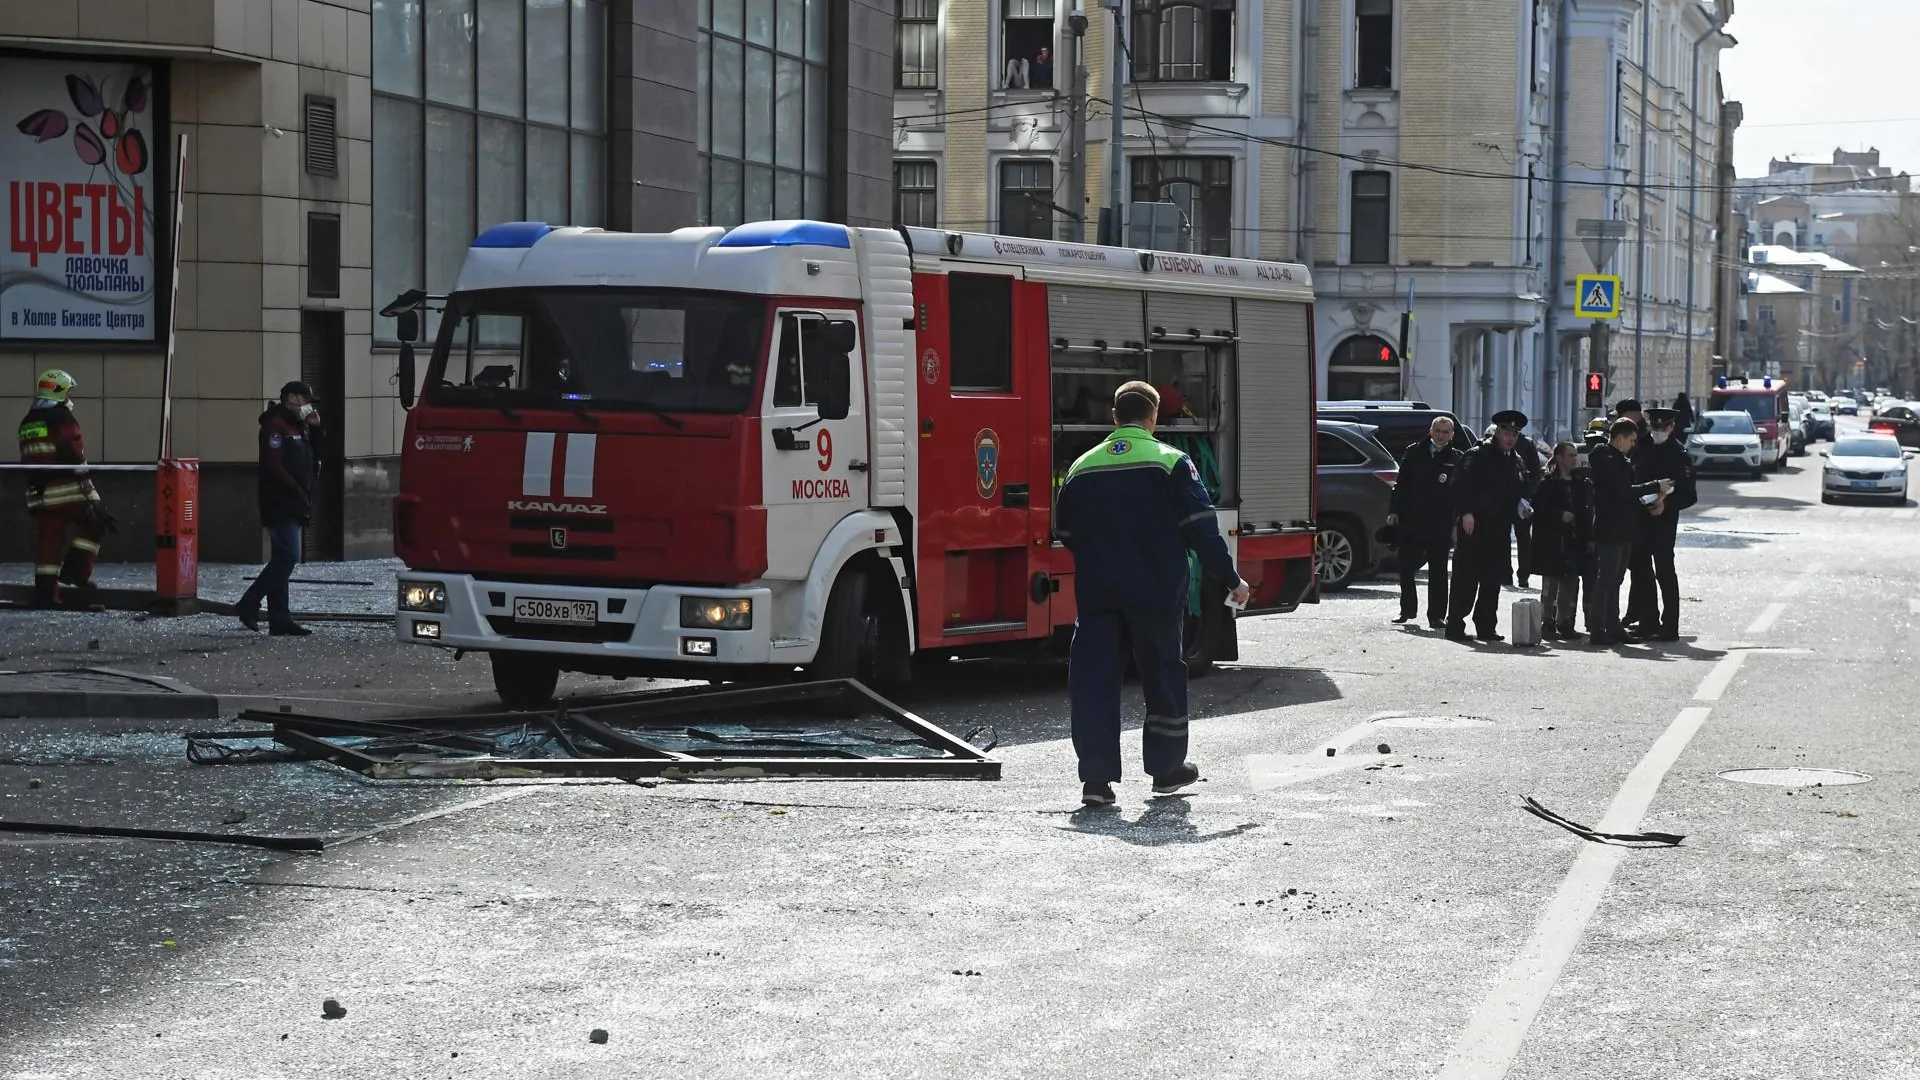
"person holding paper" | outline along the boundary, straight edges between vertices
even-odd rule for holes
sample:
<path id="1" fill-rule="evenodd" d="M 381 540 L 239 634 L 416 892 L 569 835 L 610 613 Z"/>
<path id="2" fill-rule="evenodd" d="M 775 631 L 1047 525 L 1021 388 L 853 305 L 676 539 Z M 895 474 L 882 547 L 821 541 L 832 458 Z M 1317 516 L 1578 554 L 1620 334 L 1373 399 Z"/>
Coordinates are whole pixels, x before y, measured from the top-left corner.
<path id="1" fill-rule="evenodd" d="M 1203 572 L 1226 586 L 1233 606 L 1244 606 L 1252 591 L 1238 574 L 1199 472 L 1189 456 L 1154 439 L 1161 398 L 1149 383 L 1134 380 L 1119 387 L 1111 410 L 1115 431 L 1071 465 L 1056 504 L 1054 534 L 1074 556 L 1077 617 L 1070 652 L 1069 690 L 1072 734 L 1086 806 L 1108 806 L 1117 802 L 1112 785 L 1121 779 L 1121 694 L 1128 655 L 1136 662 L 1148 708 L 1142 737 L 1145 765 L 1155 793 L 1169 794 L 1198 781 L 1199 769 L 1188 760 L 1188 710 L 1184 635 L 1189 583 L 1188 549 L 1197 552 Z"/>
<path id="2" fill-rule="evenodd" d="M 1590 452 L 1588 465 L 1594 486 L 1596 517 L 1594 531 L 1598 564 L 1597 605 L 1589 611 L 1589 629 L 1593 646 L 1603 647 L 1627 641 L 1620 617 L 1620 591 L 1647 506 L 1655 503 L 1671 487 L 1671 480 L 1637 482 L 1630 456 L 1638 440 L 1639 427 L 1632 418 L 1621 416 L 1609 425 L 1609 443 Z M 1596 613 L 1600 624 L 1592 625 Z"/>

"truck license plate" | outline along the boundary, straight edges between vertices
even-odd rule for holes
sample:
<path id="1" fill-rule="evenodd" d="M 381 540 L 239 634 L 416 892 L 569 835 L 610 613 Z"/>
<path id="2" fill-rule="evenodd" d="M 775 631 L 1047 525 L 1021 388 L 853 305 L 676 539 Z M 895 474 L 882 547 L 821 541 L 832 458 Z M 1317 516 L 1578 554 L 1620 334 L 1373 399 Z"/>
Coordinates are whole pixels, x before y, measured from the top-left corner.
<path id="1" fill-rule="evenodd" d="M 598 608 L 596 600 L 556 600 L 536 598 L 517 598 L 514 603 L 513 616 L 516 622 L 522 622 L 574 626 L 594 626 L 598 620 Z"/>

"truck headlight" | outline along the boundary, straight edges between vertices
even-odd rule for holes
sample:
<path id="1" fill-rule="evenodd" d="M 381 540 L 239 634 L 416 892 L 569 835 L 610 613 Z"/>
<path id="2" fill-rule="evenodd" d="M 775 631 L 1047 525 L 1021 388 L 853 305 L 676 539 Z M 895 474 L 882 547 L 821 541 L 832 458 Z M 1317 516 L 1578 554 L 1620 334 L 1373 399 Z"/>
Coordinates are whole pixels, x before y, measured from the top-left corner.
<path id="1" fill-rule="evenodd" d="M 682 628 L 699 629 L 747 630 L 752 628 L 752 600 L 748 598 L 719 598 L 687 596 L 680 599 L 680 624 Z"/>
<path id="2" fill-rule="evenodd" d="M 446 611 L 446 591 L 440 583 L 402 580 L 398 585 L 398 606 L 400 610 L 441 613 Z"/>

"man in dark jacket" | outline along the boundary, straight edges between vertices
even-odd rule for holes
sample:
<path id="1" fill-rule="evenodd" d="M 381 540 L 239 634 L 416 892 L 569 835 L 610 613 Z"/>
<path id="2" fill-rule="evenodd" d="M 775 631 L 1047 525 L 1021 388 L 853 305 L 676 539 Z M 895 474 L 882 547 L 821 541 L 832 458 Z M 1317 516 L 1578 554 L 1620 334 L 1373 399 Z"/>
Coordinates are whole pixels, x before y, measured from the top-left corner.
<path id="1" fill-rule="evenodd" d="M 271 551 L 270 560 L 236 605 L 236 616 L 248 630 L 257 630 L 261 600 L 266 600 L 270 633 L 276 636 L 305 636 L 312 632 L 292 621 L 287 582 L 299 561 L 303 526 L 310 522 L 314 490 L 324 449 L 324 433 L 310 386 L 298 381 L 284 385 L 279 402 L 260 416 L 258 486 L 261 522 L 268 536 Z"/>
<path id="2" fill-rule="evenodd" d="M 1199 769 L 1187 760 L 1188 716 L 1184 635 L 1190 573 L 1187 552 L 1196 551 L 1205 575 L 1226 586 L 1234 603 L 1243 606 L 1252 591 L 1239 576 L 1196 466 L 1187 455 L 1154 439 L 1160 397 L 1151 385 L 1137 381 L 1120 386 L 1111 409 L 1116 430 L 1072 464 L 1057 500 L 1054 533 L 1074 556 L 1077 619 L 1070 652 L 1069 688 L 1072 737 L 1078 759 L 1084 806 L 1114 805 L 1113 784 L 1121 779 L 1121 695 L 1129 641 L 1148 705 L 1143 734 L 1144 763 L 1156 793 L 1172 793 L 1199 780 Z"/>
<path id="3" fill-rule="evenodd" d="M 1620 590 L 1646 509 L 1666 488 L 1666 481 L 1638 482 L 1629 456 L 1638 440 L 1638 427 L 1631 418 L 1621 416 L 1610 424 L 1608 445 L 1596 448 L 1587 457 L 1595 492 L 1595 536 L 1598 566 L 1594 608 L 1589 608 L 1589 628 L 1594 646 L 1607 646 L 1627 640 L 1620 621 Z"/>
<path id="4" fill-rule="evenodd" d="M 1517 581 L 1520 589 L 1529 587 L 1531 577 L 1535 574 L 1532 532 L 1535 522 L 1528 517 L 1515 522 L 1515 546 L 1517 566 Z M 1515 444 L 1515 453 L 1521 462 L 1527 479 L 1526 496 L 1531 499 L 1545 475 L 1540 449 L 1531 436 L 1521 433 Z"/>
<path id="5" fill-rule="evenodd" d="M 1499 595 L 1511 565 L 1510 537 L 1514 524 L 1532 515 L 1526 502 L 1528 485 L 1524 465 L 1513 449 L 1528 418 L 1517 410 L 1507 410 L 1494 415 L 1495 437 L 1466 454 L 1453 482 L 1458 533 L 1445 635 L 1451 640 L 1468 641 L 1464 622 L 1471 613 L 1479 640 L 1490 642 L 1505 640 L 1497 631 Z"/>
<path id="6" fill-rule="evenodd" d="M 1543 637 L 1550 640 L 1576 640 L 1579 636 L 1574 627 L 1582 579 L 1582 557 L 1591 538 L 1591 506 L 1584 489 L 1586 480 L 1576 475 L 1581 463 L 1575 443 L 1563 442 L 1555 446 L 1547 473 L 1533 495 L 1534 568 L 1542 578 Z"/>
<path id="7" fill-rule="evenodd" d="M 1632 457 L 1638 482 L 1670 480 L 1669 489 L 1649 510 L 1641 529 L 1632 564 L 1632 581 L 1624 624 L 1629 633 L 1664 641 L 1679 640 L 1679 589 L 1674 565 L 1679 513 L 1697 504 L 1697 490 L 1689 459 L 1678 434 L 1679 416 L 1676 410 L 1658 408 L 1647 411 L 1650 439 L 1636 447 Z"/>
<path id="8" fill-rule="evenodd" d="M 1431 422 L 1428 439 L 1407 448 L 1399 460 L 1397 481 L 1391 495 L 1387 524 L 1393 528 L 1398 562 L 1401 599 L 1396 625 L 1416 618 L 1420 609 L 1414 576 L 1424 564 L 1428 571 L 1428 625 L 1435 630 L 1444 627 L 1448 602 L 1448 560 L 1451 551 L 1454 520 L 1453 478 L 1464 455 L 1452 445 L 1456 427 L 1450 417 L 1438 416 Z"/>

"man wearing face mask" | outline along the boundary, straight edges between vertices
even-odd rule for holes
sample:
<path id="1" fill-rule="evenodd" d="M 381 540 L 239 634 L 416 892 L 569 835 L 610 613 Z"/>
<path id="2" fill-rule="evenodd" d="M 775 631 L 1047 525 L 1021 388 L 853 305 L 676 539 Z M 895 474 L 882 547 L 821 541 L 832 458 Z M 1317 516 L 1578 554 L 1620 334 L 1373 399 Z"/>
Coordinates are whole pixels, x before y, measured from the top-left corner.
<path id="1" fill-rule="evenodd" d="M 268 535 L 271 553 L 268 563 L 236 605 L 236 616 L 248 630 L 257 630 L 261 601 L 266 601 L 270 633 L 276 636 L 305 636 L 312 632 L 292 621 L 287 583 L 300 557 L 303 526 L 311 519 L 313 493 L 324 448 L 324 434 L 309 385 L 296 381 L 284 385 L 279 401 L 260 416 L 258 491 L 262 525 Z"/>
<path id="2" fill-rule="evenodd" d="M 1697 492 L 1687 452 L 1676 434 L 1679 417 L 1675 410 L 1655 408 L 1646 412 L 1651 437 L 1631 455 L 1637 482 L 1668 481 L 1671 487 L 1647 512 L 1649 516 L 1642 522 L 1634 554 L 1628 607 L 1624 622 L 1629 633 L 1664 641 L 1679 640 L 1679 589 L 1674 565 L 1679 513 L 1697 503 Z"/>

